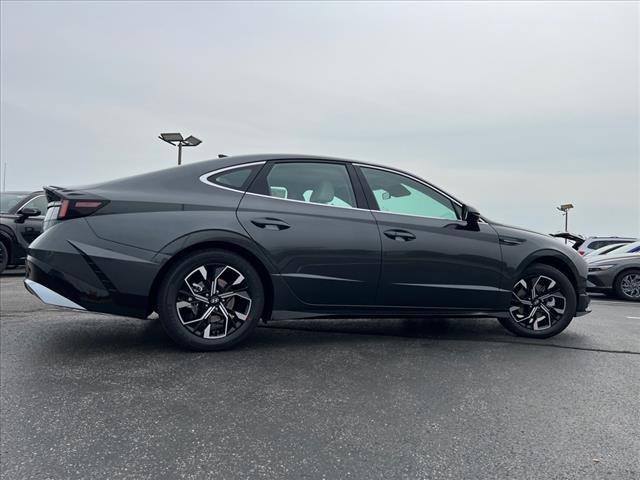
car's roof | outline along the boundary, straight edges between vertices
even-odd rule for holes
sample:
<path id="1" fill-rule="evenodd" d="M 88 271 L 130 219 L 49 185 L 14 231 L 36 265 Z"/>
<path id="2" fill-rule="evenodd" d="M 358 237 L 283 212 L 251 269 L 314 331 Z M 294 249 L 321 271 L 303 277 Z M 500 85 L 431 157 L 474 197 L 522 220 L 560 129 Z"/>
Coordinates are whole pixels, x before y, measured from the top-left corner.
<path id="1" fill-rule="evenodd" d="M 611 240 L 630 241 L 636 241 L 637 239 L 633 237 L 629 237 L 607 236 L 592 236 L 587 238 L 586 237 L 585 242 L 595 240 Z"/>
<path id="2" fill-rule="evenodd" d="M 74 190 L 95 190 L 104 192 L 115 189 L 120 190 L 130 190 L 138 187 L 138 182 L 144 179 L 145 182 L 153 181 L 156 185 L 171 181 L 172 186 L 180 183 L 176 181 L 178 177 L 184 179 L 201 178 L 220 170 L 252 163 L 285 160 L 309 160 L 345 162 L 391 170 L 415 179 L 428 185 L 451 199 L 460 205 L 464 205 L 462 201 L 438 186 L 410 172 L 393 167 L 364 161 L 329 156 L 283 153 L 273 153 L 269 154 L 254 154 L 231 156 L 227 156 L 185 164 L 145 173 L 88 185 L 82 185 L 67 187 L 61 190 L 69 191 Z M 50 187 L 58 190 L 62 187 Z"/>
<path id="3" fill-rule="evenodd" d="M 255 154 L 227 156 L 222 158 L 231 161 L 234 165 L 238 164 L 263 161 L 284 160 L 323 160 L 347 162 L 391 169 L 406 173 L 413 176 L 410 172 L 406 172 L 398 168 L 378 163 L 353 159 L 331 156 L 284 153 L 272 153 L 270 154 Z"/>

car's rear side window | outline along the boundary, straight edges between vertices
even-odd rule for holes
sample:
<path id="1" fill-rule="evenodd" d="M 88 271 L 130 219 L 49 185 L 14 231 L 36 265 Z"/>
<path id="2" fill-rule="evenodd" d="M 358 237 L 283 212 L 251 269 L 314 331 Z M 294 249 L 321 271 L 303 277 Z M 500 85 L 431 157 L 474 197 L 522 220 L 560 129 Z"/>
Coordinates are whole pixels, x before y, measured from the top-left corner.
<path id="1" fill-rule="evenodd" d="M 274 164 L 269 172 L 255 188 L 255 193 L 266 195 L 283 199 L 341 207 L 356 207 L 356 201 L 350 178 L 345 164 L 325 162 L 284 162 Z"/>
<path id="2" fill-rule="evenodd" d="M 253 174 L 259 166 L 257 165 L 251 165 L 253 166 L 240 167 L 220 172 L 207 177 L 207 182 L 224 187 L 244 191 L 248 186 L 248 184 Z"/>

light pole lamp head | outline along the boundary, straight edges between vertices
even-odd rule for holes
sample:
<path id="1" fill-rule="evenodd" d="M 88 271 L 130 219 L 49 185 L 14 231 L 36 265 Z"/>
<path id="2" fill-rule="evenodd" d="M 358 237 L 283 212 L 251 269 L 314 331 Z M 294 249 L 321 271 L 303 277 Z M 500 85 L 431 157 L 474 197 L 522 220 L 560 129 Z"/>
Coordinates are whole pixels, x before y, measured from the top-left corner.
<path id="1" fill-rule="evenodd" d="M 570 203 L 566 204 L 563 204 L 556 208 L 559 210 L 566 213 L 569 210 L 575 207 L 574 206 L 574 205 Z"/>
<path id="2" fill-rule="evenodd" d="M 177 142 L 178 143 L 183 141 L 184 140 L 182 134 L 178 133 L 161 133 L 159 137 L 162 140 L 173 145 Z"/>
<path id="3" fill-rule="evenodd" d="M 197 146 L 203 142 L 201 140 L 191 135 L 186 138 L 184 138 L 182 134 L 177 132 L 172 133 L 161 133 L 158 138 L 165 142 L 178 147 L 178 165 L 181 165 L 182 147 L 193 147 Z"/>
<path id="4" fill-rule="evenodd" d="M 196 146 L 203 142 L 199 139 L 191 135 L 184 140 L 183 145 L 186 146 Z"/>

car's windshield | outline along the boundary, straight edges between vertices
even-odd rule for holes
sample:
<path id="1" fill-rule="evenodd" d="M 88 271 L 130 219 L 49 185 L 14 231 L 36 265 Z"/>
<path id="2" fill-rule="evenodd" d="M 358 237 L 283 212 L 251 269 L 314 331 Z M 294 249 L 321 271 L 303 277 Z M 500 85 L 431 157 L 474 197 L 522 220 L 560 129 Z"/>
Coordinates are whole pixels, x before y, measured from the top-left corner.
<path id="1" fill-rule="evenodd" d="M 14 207 L 27 196 L 29 195 L 29 192 L 4 192 L 0 194 L 0 213 L 6 213 Z"/>
<path id="2" fill-rule="evenodd" d="M 638 247 L 640 247 L 640 241 L 636 242 L 630 243 L 627 243 L 622 245 L 608 252 L 609 255 L 616 254 L 630 253 L 634 253 L 636 252 Z"/>
<path id="3" fill-rule="evenodd" d="M 623 247 L 627 245 L 626 243 L 620 243 L 622 244 L 617 244 L 607 245 L 594 250 L 586 254 L 585 256 L 597 256 L 611 252 L 621 247 Z"/>
<path id="4" fill-rule="evenodd" d="M 635 253 L 640 245 L 640 241 L 630 243 L 623 246 L 615 250 L 615 252 L 622 253 L 622 252 L 627 253 Z"/>

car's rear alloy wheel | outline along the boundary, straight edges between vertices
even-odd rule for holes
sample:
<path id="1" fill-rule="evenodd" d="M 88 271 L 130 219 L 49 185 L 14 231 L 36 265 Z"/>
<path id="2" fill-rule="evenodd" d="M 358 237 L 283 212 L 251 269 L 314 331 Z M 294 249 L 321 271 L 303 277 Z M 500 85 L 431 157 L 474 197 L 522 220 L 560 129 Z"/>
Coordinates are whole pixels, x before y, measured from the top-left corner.
<path id="1" fill-rule="evenodd" d="M 234 253 L 216 250 L 198 253 L 179 262 L 170 270 L 159 292 L 158 307 L 161 320 L 169 335 L 180 344 L 188 348 L 202 350 L 220 350 L 234 346 L 247 337 L 253 330 L 262 313 L 264 303 L 263 290 L 259 276 L 249 262 Z"/>
<path id="2" fill-rule="evenodd" d="M 206 339 L 222 338 L 230 335 L 242 326 L 247 319 L 251 309 L 252 300 L 248 291 L 244 275 L 232 266 L 219 264 L 209 264 L 199 266 L 187 275 L 184 280 L 185 287 L 179 290 L 176 299 L 176 310 L 182 324 L 192 333 Z"/>
<path id="3" fill-rule="evenodd" d="M 540 338 L 550 337 L 564 330 L 575 315 L 576 305 L 576 296 L 572 284 L 563 273 L 552 267 L 545 265 L 534 265 L 526 270 L 521 277 L 515 284 L 512 290 L 511 303 L 509 309 L 509 317 L 501 320 L 502 325 L 517 335 Z"/>
<path id="4" fill-rule="evenodd" d="M 620 298 L 633 301 L 640 301 L 640 270 L 634 270 L 636 269 L 624 272 L 617 277 L 614 283 L 614 289 Z"/>

